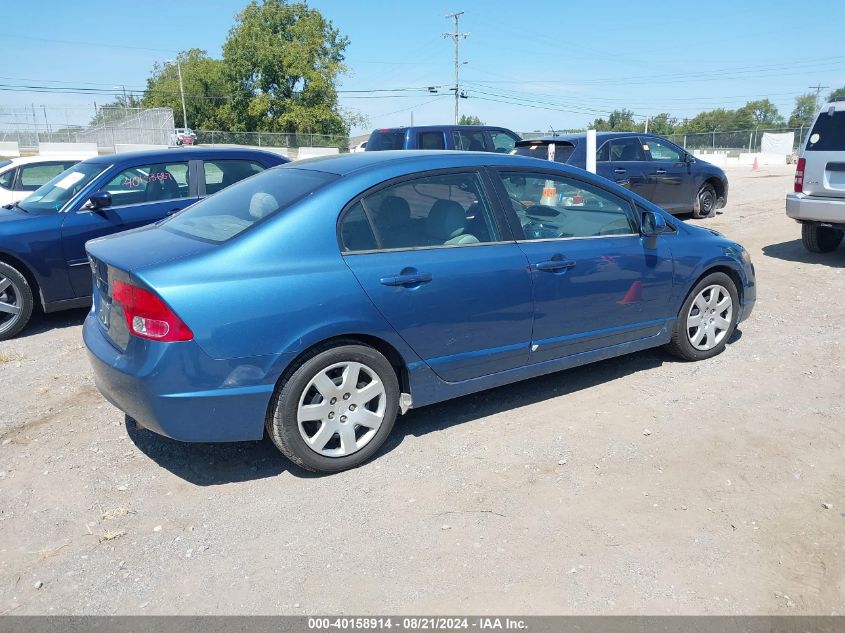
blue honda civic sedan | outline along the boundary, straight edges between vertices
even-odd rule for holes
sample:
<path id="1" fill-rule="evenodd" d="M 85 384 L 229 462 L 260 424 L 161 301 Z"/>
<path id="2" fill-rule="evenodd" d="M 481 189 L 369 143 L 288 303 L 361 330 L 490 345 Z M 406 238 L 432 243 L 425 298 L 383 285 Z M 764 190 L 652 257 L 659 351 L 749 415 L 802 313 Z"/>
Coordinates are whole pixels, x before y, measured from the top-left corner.
<path id="1" fill-rule="evenodd" d="M 738 323 L 750 314 L 756 298 L 755 272 L 746 249 L 717 233 L 680 222 L 632 192 L 579 169 L 532 158 L 481 153 L 387 151 L 321 158 L 273 168 L 239 183 L 157 224 L 87 243 L 94 279 L 94 303 L 83 330 L 98 387 L 108 400 L 149 430 L 183 441 L 259 440 L 265 432 L 285 455 L 305 469 L 332 472 L 357 466 L 373 455 L 385 441 L 399 412 L 622 354 L 662 345 L 685 360 L 701 360 L 722 352 Z"/>

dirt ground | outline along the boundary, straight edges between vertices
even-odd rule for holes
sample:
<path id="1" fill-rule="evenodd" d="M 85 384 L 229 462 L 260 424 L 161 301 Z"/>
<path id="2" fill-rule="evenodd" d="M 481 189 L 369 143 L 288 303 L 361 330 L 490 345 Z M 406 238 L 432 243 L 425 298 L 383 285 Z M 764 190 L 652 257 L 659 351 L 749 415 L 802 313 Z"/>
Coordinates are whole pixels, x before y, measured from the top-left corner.
<path id="1" fill-rule="evenodd" d="M 698 221 L 742 242 L 751 251 L 759 281 L 758 305 L 721 357 L 695 364 L 678 362 L 656 349 L 417 410 L 400 419 L 386 448 L 364 468 L 319 478 L 290 466 L 268 442 L 227 445 L 183 445 L 125 425 L 124 416 L 101 398 L 93 385 L 81 339 L 82 311 L 42 316 L 17 339 L 0 344 L 0 613 L 150 614 L 477 613 L 569 614 L 828 614 L 845 613 L 845 398 L 844 246 L 830 255 L 809 255 L 801 249 L 799 227 L 784 215 L 784 194 L 792 187 L 791 167 L 732 170 L 729 206 L 715 218 Z"/>

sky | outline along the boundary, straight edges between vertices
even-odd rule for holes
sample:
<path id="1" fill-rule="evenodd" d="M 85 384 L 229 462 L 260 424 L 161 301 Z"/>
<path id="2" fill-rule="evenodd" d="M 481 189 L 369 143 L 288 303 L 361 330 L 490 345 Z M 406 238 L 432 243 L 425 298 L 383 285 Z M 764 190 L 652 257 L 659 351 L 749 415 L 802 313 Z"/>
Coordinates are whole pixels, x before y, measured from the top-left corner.
<path id="1" fill-rule="evenodd" d="M 641 118 L 667 112 L 682 119 L 716 107 L 735 109 L 749 100 L 769 98 L 787 118 L 797 95 L 820 83 L 822 96 L 845 84 L 845 48 L 841 47 L 845 5 L 841 0 L 767 0 L 647 3 L 552 0 L 477 0 L 381 1 L 310 0 L 350 41 L 345 57 L 349 70 L 339 83 L 341 107 L 365 114 L 369 128 L 401 125 L 451 123 L 454 116 L 454 52 L 452 40 L 441 35 L 455 26 L 445 15 L 461 10 L 460 31 L 469 34 L 460 44 L 461 90 L 460 111 L 519 132 L 582 127 L 615 108 L 628 108 Z M 200 48 L 217 58 L 236 15 L 247 0 L 147 0 L 142 4 L 105 0 L 1 2 L 0 37 L 5 53 L 0 75 L 0 131 L 11 110 L 33 106 L 40 124 L 46 116 L 52 126 L 86 122 L 94 113 L 94 102 L 112 101 L 112 96 L 29 92 L 19 86 L 88 87 L 107 91 L 142 90 L 153 65 L 189 48 Z"/>

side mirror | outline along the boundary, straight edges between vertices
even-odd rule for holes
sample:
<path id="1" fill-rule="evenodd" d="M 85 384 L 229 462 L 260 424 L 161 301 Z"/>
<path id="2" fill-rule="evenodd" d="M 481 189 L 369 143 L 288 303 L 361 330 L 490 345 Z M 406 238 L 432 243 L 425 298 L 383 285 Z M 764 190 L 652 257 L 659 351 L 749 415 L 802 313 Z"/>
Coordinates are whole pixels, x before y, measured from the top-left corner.
<path id="1" fill-rule="evenodd" d="M 106 192 L 97 192 L 89 197 L 89 202 L 92 209 L 96 210 L 112 206 L 112 199 L 110 193 Z"/>
<path id="2" fill-rule="evenodd" d="M 645 211 L 642 213 L 641 234 L 646 237 L 653 237 L 665 233 L 667 230 L 667 225 L 665 220 L 662 215 L 651 211 Z"/>
<path id="3" fill-rule="evenodd" d="M 687 153 L 684 157 L 684 162 L 688 164 L 692 164 L 696 162 L 696 161 L 695 157 L 691 154 Z"/>

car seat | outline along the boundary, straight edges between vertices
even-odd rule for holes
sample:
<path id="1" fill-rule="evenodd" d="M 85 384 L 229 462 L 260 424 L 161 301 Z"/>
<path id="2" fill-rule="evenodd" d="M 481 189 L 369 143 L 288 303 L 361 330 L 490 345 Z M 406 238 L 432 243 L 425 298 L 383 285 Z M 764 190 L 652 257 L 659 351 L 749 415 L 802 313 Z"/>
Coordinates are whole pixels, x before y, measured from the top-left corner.
<path id="1" fill-rule="evenodd" d="M 278 202 L 274 196 L 265 192 L 257 192 L 252 195 L 248 212 L 251 217 L 256 221 L 260 220 L 267 216 L 279 208 Z"/>
<path id="2" fill-rule="evenodd" d="M 384 248 L 398 248 L 416 245 L 411 224 L 411 210 L 408 202 L 402 197 L 392 195 L 384 198 L 374 213 L 373 221 L 375 230 Z"/>
<path id="3" fill-rule="evenodd" d="M 479 243 L 478 238 L 465 232 L 467 219 L 465 211 L 460 204 L 452 200 L 437 200 L 431 208 L 426 224 L 426 232 L 430 245 L 453 245 Z"/>
<path id="4" fill-rule="evenodd" d="M 181 195 L 178 184 L 170 171 L 166 169 L 160 169 L 158 170 L 152 169 L 148 177 L 148 182 L 146 190 L 146 201 L 149 202 L 180 198 Z"/>

